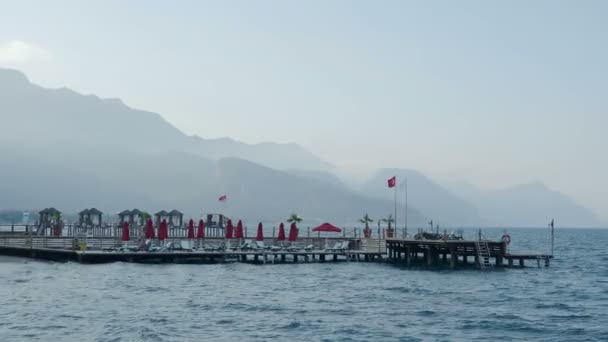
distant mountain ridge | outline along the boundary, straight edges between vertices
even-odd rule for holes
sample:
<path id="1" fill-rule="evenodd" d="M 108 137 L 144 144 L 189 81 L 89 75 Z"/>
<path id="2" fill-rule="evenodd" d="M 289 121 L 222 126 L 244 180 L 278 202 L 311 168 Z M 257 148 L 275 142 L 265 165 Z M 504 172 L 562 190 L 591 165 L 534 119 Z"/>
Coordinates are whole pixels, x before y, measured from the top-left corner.
<path id="1" fill-rule="evenodd" d="M 562 227 L 579 227 L 583 226 L 596 227 L 602 226 L 602 223 L 594 213 L 580 205 L 566 195 L 550 189 L 544 184 L 540 182 L 534 182 L 498 189 L 482 190 L 470 184 L 461 182 L 452 182 L 445 185 L 462 196 L 479 210 L 485 222 L 490 225 L 504 227 L 526 227 L 530 226 L 539 227 L 546 226 L 549 221 L 553 219 Z"/>
<path id="2" fill-rule="evenodd" d="M 19 71 L 7 69 L 0 69 L 0 102 L 2 106 L 0 117 L 4 122 L 12 122 L 11 126 L 2 139 L 20 141 L 27 135 L 30 143 L 42 143 L 60 140 L 95 146 L 114 146 L 147 153 L 156 152 L 181 151 L 216 160 L 227 157 L 235 157 L 249 160 L 272 168 L 285 169 L 294 167 L 327 170 L 333 167 L 330 163 L 322 160 L 295 143 L 283 144 L 268 142 L 250 145 L 228 138 L 206 139 L 196 136 L 188 136 L 162 118 L 159 114 L 130 108 L 119 99 L 102 99 L 93 95 L 82 95 L 66 88 L 46 89 L 30 83 L 26 76 Z"/>
<path id="3" fill-rule="evenodd" d="M 400 184 L 408 178 L 408 227 L 425 227 L 429 219 L 445 227 L 491 225 L 542 225 L 550 215 L 563 224 L 594 226 L 600 224 L 594 214 L 565 195 L 550 190 L 541 184 L 485 192 L 467 185 L 444 186 L 416 171 L 408 169 L 380 169 L 376 174 L 359 186 L 345 183 L 331 172 L 334 166 L 296 144 L 264 143 L 249 145 L 230 138 L 209 139 L 186 135 L 163 119 L 159 114 L 130 108 L 119 99 L 101 99 L 93 95 L 82 95 L 66 88 L 46 89 L 33 84 L 19 71 L 0 69 L 0 122 L 3 128 L 0 143 L 0 208 L 30 208 L 54 206 L 74 211 L 87 207 L 97 207 L 111 212 L 136 206 L 149 210 L 178 208 L 193 216 L 210 211 L 221 211 L 252 219 L 275 220 L 295 211 L 309 220 L 330 221 L 354 224 L 366 212 L 376 219 L 394 214 L 393 191 L 387 188 L 386 179 L 396 175 Z M 399 190 L 397 214 L 399 228 L 405 224 L 404 190 Z M 218 204 L 217 197 L 223 194 L 230 196 L 227 205 Z"/>

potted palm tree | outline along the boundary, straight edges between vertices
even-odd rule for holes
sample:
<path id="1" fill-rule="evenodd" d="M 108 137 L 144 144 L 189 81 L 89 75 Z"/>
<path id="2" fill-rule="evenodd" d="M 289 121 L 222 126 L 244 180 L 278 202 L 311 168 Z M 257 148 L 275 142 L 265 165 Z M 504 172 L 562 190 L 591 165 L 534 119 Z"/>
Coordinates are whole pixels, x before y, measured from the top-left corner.
<path id="1" fill-rule="evenodd" d="M 387 223 L 388 225 L 386 232 L 387 239 L 388 238 L 392 238 L 394 235 L 394 229 L 392 228 L 392 224 L 394 221 L 393 215 L 391 213 L 387 218 L 383 218 L 382 221 L 383 222 Z"/>
<path id="2" fill-rule="evenodd" d="M 358 220 L 365 225 L 365 227 L 363 231 L 364 235 L 364 238 L 371 238 L 371 235 L 372 231 L 369 227 L 369 223 L 373 222 L 373 218 L 372 220 L 367 213 L 366 213 L 364 217 L 362 219 Z"/>
<path id="3" fill-rule="evenodd" d="M 295 228 L 295 236 L 297 239 L 297 231 L 298 233 L 297 224 L 300 223 L 302 220 L 302 218 L 298 215 L 295 213 L 293 213 L 287 220 L 288 223 L 291 223 L 293 228 Z M 290 229 L 290 242 L 291 240 L 291 227 Z"/>
<path id="4" fill-rule="evenodd" d="M 302 220 L 302 218 L 298 215 L 295 213 L 293 213 L 287 220 L 287 222 L 292 223 L 294 223 L 295 221 L 296 224 L 301 222 Z"/>

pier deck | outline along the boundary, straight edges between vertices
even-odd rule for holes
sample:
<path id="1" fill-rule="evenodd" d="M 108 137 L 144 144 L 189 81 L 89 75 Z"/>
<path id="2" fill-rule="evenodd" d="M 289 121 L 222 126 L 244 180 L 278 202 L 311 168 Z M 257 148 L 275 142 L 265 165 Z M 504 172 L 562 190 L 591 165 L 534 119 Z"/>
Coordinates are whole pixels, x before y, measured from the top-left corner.
<path id="1" fill-rule="evenodd" d="M 460 265 L 469 265 L 469 259 L 473 258 L 473 265 L 479 268 L 490 267 L 514 267 L 514 261 L 517 260 L 520 267 L 525 267 L 525 260 L 536 260 L 539 267 L 542 261 L 547 268 L 553 256 L 536 252 L 518 252 L 512 253 L 508 252 L 506 243 L 493 241 L 461 240 L 425 240 L 403 239 L 387 239 L 386 244 L 389 261 L 402 262 L 409 266 L 415 264 L 424 264 L 431 266 L 449 265 L 452 269 Z M 503 263 L 506 259 L 507 264 Z"/>
<path id="2" fill-rule="evenodd" d="M 59 237 L 37 236 L 14 234 L 0 234 L 0 254 L 59 261 L 74 261 L 82 263 L 132 262 L 151 263 L 203 263 L 240 262 L 263 263 L 346 261 L 385 261 L 410 266 L 437 267 L 448 267 L 452 269 L 459 267 L 525 267 L 525 260 L 536 260 L 538 268 L 543 264 L 547 268 L 553 256 L 534 252 L 509 252 L 503 242 L 466 240 L 421 240 L 389 238 L 385 239 L 372 239 L 343 237 L 331 238 L 299 238 L 294 245 L 303 246 L 314 246 L 309 250 L 292 250 L 286 249 L 276 250 L 242 249 L 206 250 L 150 252 L 106 251 L 124 245 L 117 237 Z M 325 247 L 332 244 L 336 241 L 349 241 L 351 247 L 347 250 L 332 250 Z M 208 245 L 217 245 L 225 240 L 221 238 L 211 238 L 197 243 Z M 268 239 L 266 246 L 276 244 L 272 239 Z M 481 249 L 488 254 L 479 253 L 481 246 L 486 246 Z M 130 247 L 135 247 L 136 242 L 130 242 Z M 172 241 L 183 241 L 183 238 L 177 238 Z"/>

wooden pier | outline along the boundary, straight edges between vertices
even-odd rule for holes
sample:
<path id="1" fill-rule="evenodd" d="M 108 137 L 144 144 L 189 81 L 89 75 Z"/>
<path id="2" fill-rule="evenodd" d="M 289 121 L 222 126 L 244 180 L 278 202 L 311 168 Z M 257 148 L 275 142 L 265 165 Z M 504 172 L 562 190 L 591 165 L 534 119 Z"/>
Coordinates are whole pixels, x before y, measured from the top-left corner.
<path id="1" fill-rule="evenodd" d="M 83 263 L 132 262 L 141 263 L 210 263 L 241 262 L 265 264 L 311 262 L 357 261 L 364 262 L 388 262 L 408 267 L 481 268 L 524 267 L 526 261 L 536 261 L 536 266 L 549 266 L 552 255 L 530 252 L 508 253 L 506 244 L 501 242 L 465 240 L 420 240 L 389 238 L 388 239 L 350 238 L 341 237 L 331 238 L 300 238 L 293 245 L 313 247 L 308 249 L 300 248 L 295 250 L 285 249 L 276 250 L 244 249 L 235 248 L 209 251 L 202 249 L 185 251 L 181 250 L 152 252 L 136 251 L 116 251 L 115 249 L 124 245 L 118 238 L 105 236 L 69 237 L 35 236 L 23 233 L 1 233 L 0 238 L 0 255 L 8 255 L 58 261 L 73 261 Z M 325 247 L 337 241 L 348 241 L 349 248 L 344 250 L 332 250 Z M 215 237 L 199 241 L 199 245 L 218 245 L 226 240 Z M 276 241 L 271 238 L 266 240 L 266 245 L 275 245 Z M 184 241 L 180 236 L 171 241 Z M 135 242 L 131 242 L 130 247 L 135 247 Z"/>
<path id="2" fill-rule="evenodd" d="M 525 267 L 525 260 L 535 260 L 539 268 L 542 264 L 548 268 L 553 255 L 533 252 L 525 252 L 509 253 L 505 242 L 466 240 L 429 240 L 395 239 L 388 238 L 386 242 L 388 260 L 404 264 L 408 266 L 447 266 L 452 269 L 463 266 L 471 266 L 483 269 L 495 267 Z"/>

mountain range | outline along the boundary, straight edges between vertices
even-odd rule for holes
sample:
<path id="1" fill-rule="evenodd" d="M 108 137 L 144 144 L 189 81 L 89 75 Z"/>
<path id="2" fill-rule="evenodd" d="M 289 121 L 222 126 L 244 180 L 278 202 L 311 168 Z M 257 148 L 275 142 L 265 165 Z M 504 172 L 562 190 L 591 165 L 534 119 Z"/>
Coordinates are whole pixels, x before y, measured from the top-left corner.
<path id="1" fill-rule="evenodd" d="M 83 95 L 66 88 L 48 89 L 33 84 L 20 71 L 0 69 L 0 120 L 3 134 L 0 139 L 0 208 L 37 208 L 53 206 L 65 211 L 74 212 L 86 207 L 98 207 L 109 213 L 135 207 L 152 211 L 177 208 L 194 217 L 204 213 L 219 211 L 251 220 L 279 221 L 294 211 L 312 222 L 333 221 L 339 224 L 352 224 L 365 213 L 377 218 L 393 213 L 393 192 L 386 187 L 386 179 L 394 175 L 408 180 L 408 224 L 421 226 L 431 219 L 446 226 L 504 225 L 509 226 L 542 225 L 552 216 L 568 225 L 591 226 L 600 224 L 594 214 L 569 198 L 538 183 L 494 191 L 484 191 L 460 184 L 440 184 L 419 172 L 407 169 L 380 169 L 375 175 L 355 186 L 345 183 L 331 172 L 335 167 L 295 143 L 283 144 L 274 143 L 246 144 L 230 138 L 210 139 L 186 135 L 155 113 L 130 108 L 118 99 L 102 99 L 93 95 Z M 398 222 L 401 227 L 404 221 L 404 189 L 398 191 Z M 229 199 L 226 203 L 218 203 L 217 198 L 225 193 Z"/>

